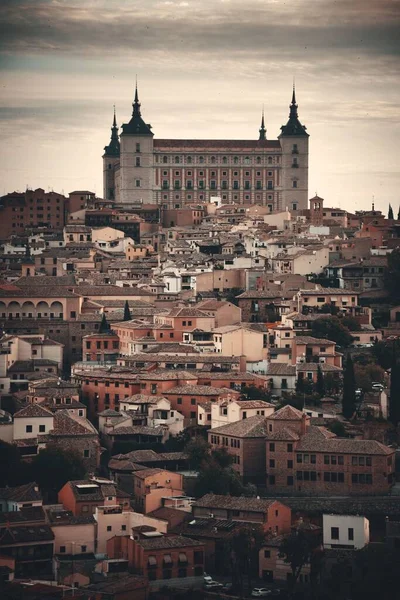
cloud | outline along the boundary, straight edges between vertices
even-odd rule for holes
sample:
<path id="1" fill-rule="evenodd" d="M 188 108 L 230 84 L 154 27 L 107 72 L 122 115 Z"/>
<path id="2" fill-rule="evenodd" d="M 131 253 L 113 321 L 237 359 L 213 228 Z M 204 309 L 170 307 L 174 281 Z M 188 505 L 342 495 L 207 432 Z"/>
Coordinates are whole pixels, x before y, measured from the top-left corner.
<path id="1" fill-rule="evenodd" d="M 214 0 L 203 0 L 199 2 L 157 2 L 145 0 L 128 3 L 99 1 L 94 3 L 82 0 L 78 3 L 58 1 L 38 2 L 8 2 L 4 8 L 0 34 L 3 50 L 9 52 L 71 52 L 75 54 L 94 55 L 100 54 L 114 55 L 123 51 L 133 56 L 138 52 L 153 52 L 163 51 L 181 54 L 202 52 L 207 56 L 216 52 L 230 51 L 234 54 L 262 56 L 267 48 L 278 48 L 285 53 L 306 50 L 311 53 L 319 48 L 327 52 L 337 49 L 350 49 L 369 54 L 399 54 L 398 32 L 399 22 L 399 0 L 351 0 L 320 0 L 313 2 L 306 0 L 293 0 L 289 3 L 278 3 L 264 0 L 238 1 L 216 4 Z"/>

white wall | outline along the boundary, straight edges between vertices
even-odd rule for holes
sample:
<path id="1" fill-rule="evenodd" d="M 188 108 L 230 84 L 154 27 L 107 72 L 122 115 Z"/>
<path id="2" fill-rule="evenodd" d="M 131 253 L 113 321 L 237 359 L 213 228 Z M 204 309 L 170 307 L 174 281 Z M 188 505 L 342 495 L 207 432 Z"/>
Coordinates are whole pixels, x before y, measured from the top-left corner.
<path id="1" fill-rule="evenodd" d="M 19 417 L 15 418 L 14 423 L 14 439 L 25 439 L 34 438 L 41 434 L 48 433 L 53 427 L 54 420 L 52 416 L 47 417 Z M 45 432 L 39 432 L 39 428 L 40 424 L 45 426 Z M 26 432 L 26 426 L 32 425 L 32 432 Z"/>
<path id="2" fill-rule="evenodd" d="M 105 514 L 101 507 L 97 507 L 94 516 L 98 524 L 97 529 L 97 553 L 101 554 L 106 553 L 106 548 L 107 540 L 115 536 L 124 536 L 132 534 L 132 528 L 143 525 L 148 525 L 154 527 L 159 531 L 163 533 L 167 533 L 168 522 L 156 519 L 131 511 L 124 511 L 115 513 Z M 107 531 L 107 527 L 111 527 L 111 531 Z M 121 529 L 123 525 L 127 529 Z"/>
<path id="3" fill-rule="evenodd" d="M 329 515 L 323 514 L 323 544 L 325 548 L 329 548 L 342 547 L 346 546 L 350 548 L 360 549 L 369 543 L 369 520 L 362 516 L 348 515 Z M 339 532 L 339 539 L 332 539 L 332 528 L 338 528 Z M 353 540 L 350 540 L 349 529 L 353 529 Z"/>

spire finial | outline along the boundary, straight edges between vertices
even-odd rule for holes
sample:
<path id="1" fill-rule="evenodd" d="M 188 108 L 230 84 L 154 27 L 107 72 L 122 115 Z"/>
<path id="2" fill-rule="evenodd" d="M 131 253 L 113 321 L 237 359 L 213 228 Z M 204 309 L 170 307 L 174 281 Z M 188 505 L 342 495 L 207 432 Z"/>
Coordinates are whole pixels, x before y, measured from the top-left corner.
<path id="1" fill-rule="evenodd" d="M 114 103 L 113 108 L 114 113 L 113 122 L 113 127 L 115 128 L 117 127 L 116 116 L 116 107 Z"/>
<path id="2" fill-rule="evenodd" d="M 266 138 L 266 131 L 264 119 L 264 103 L 262 106 L 262 113 L 261 126 L 259 130 L 259 140 L 265 140 Z"/>
<path id="3" fill-rule="evenodd" d="M 374 207 L 374 194 L 372 197 L 372 210 L 374 213 L 375 208 Z"/>
<path id="4" fill-rule="evenodd" d="M 295 77 L 293 77 L 293 84 L 292 101 L 292 105 L 294 105 L 296 104 L 296 100 L 295 83 Z"/>

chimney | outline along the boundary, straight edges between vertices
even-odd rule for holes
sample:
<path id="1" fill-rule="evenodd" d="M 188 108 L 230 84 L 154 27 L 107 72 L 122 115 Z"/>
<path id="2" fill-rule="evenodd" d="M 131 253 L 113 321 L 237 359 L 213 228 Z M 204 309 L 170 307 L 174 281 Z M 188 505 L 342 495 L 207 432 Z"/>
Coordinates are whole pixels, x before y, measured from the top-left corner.
<path id="1" fill-rule="evenodd" d="M 304 412 L 302 415 L 301 422 L 301 436 L 305 435 L 307 432 L 307 416 Z"/>

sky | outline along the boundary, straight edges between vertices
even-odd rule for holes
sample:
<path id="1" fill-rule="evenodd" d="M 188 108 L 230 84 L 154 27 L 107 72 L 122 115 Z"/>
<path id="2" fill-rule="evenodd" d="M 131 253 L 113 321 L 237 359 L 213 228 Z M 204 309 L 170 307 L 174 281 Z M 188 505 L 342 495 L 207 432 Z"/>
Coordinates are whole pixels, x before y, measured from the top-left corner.
<path id="1" fill-rule="evenodd" d="M 3 139 L 0 148 L 0 194 L 37 187 L 67 193 L 76 189 L 90 189 L 102 196 L 102 152 L 109 139 L 114 103 L 119 124 L 129 121 L 136 74 L 143 117 L 151 124 L 156 138 L 175 138 L 257 139 L 263 104 L 268 138 L 275 140 L 287 120 L 293 81 L 295 77 L 300 119 L 310 135 L 309 192 L 323 197 L 328 205 L 353 210 L 369 209 L 374 198 L 376 208 L 386 212 L 390 202 L 396 213 L 400 205 L 400 69 L 400 0 L 29 0 L 0 0 L 0 125 Z"/>

